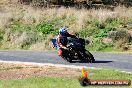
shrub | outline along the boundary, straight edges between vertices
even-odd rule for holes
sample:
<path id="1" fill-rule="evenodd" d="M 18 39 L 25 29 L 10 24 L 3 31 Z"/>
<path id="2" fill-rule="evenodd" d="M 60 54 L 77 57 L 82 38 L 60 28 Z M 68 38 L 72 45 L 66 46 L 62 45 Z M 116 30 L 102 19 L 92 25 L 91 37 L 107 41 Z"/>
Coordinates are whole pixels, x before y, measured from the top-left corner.
<path id="1" fill-rule="evenodd" d="M 52 24 L 46 23 L 40 23 L 42 24 L 38 24 L 36 27 L 36 28 L 38 31 L 43 33 L 44 34 L 48 34 L 52 33 L 53 30 L 54 32 L 53 25 Z"/>
<path id="2" fill-rule="evenodd" d="M 35 31 L 35 27 L 34 24 L 30 25 L 26 24 L 24 24 L 18 21 L 14 21 L 10 26 L 11 32 L 15 32 L 13 33 L 18 32 L 22 32 L 20 33 L 27 31 L 27 32 L 30 31 Z"/>
<path id="3" fill-rule="evenodd" d="M 0 41 L 4 40 L 3 39 L 4 33 L 4 31 L 0 30 Z"/>
<path id="4" fill-rule="evenodd" d="M 109 48 L 109 49 L 114 47 L 115 46 L 111 43 L 107 43 L 107 44 L 102 41 L 102 38 L 94 38 L 93 43 L 89 45 L 88 44 L 88 49 L 90 47 L 92 50 L 97 51 L 102 51 L 108 48 Z"/>
<path id="5" fill-rule="evenodd" d="M 18 21 L 14 21 L 10 26 L 10 28 L 6 29 L 5 32 L 4 37 L 4 41 L 2 42 L 10 42 L 10 44 L 13 44 L 11 45 L 16 46 L 23 49 L 24 48 L 26 47 L 27 48 L 32 44 L 38 42 L 36 41 L 41 41 L 43 38 L 42 34 L 41 36 L 40 33 L 35 29 L 35 25 L 31 24 L 33 25 L 24 24 Z"/>
<path id="6" fill-rule="evenodd" d="M 110 39 L 111 37 L 114 42 L 119 42 L 117 41 L 122 40 L 122 42 L 127 43 L 131 42 L 131 37 L 127 30 L 122 29 L 115 31 L 111 31 L 108 36 Z"/>
<path id="7" fill-rule="evenodd" d="M 83 29 L 77 33 L 79 36 L 84 38 L 89 37 L 95 35 L 99 33 L 99 30 L 95 27 L 90 27 L 92 28 L 87 28 Z"/>
<path id="8" fill-rule="evenodd" d="M 32 5 L 38 7 L 47 7 L 49 3 L 48 2 L 47 0 L 32 0 Z"/>
<path id="9" fill-rule="evenodd" d="M 100 38 L 107 37 L 110 30 L 106 29 L 98 29 L 100 30 L 98 34 L 94 35 L 96 39 L 97 38 Z"/>
<path id="10" fill-rule="evenodd" d="M 37 31 L 42 33 L 44 35 L 53 34 L 54 35 L 58 34 L 58 29 L 57 31 L 54 27 L 54 24 L 52 23 L 45 22 L 38 24 L 36 27 Z"/>

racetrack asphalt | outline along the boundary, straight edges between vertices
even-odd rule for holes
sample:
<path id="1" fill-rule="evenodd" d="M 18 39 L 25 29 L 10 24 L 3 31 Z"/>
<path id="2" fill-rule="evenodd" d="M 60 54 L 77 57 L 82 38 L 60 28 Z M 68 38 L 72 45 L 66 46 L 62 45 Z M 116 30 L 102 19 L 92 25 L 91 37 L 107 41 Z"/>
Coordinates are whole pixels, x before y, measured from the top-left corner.
<path id="1" fill-rule="evenodd" d="M 78 63 L 80 62 L 73 63 L 69 63 L 64 60 L 60 57 L 57 56 L 57 52 L 51 52 L 51 51 L 49 52 L 45 51 L 41 52 L 37 51 L 0 51 L 0 60 L 3 61 L 14 61 L 27 62 L 44 63 L 60 64 L 67 65 L 84 66 L 89 67 L 106 68 L 114 69 L 123 71 L 132 72 L 132 53 L 99 53 L 101 52 L 92 53 L 94 56 L 96 61 L 94 62 L 96 63 Z"/>

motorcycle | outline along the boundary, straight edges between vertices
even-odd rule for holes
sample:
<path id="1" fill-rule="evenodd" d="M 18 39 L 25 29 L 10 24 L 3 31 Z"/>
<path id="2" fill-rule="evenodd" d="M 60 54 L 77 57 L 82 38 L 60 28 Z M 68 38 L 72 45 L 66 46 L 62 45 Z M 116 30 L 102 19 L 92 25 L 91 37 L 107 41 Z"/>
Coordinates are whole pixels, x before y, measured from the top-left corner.
<path id="1" fill-rule="evenodd" d="M 84 62 L 93 63 L 95 62 L 95 60 L 93 56 L 90 52 L 85 49 L 85 40 L 81 38 L 68 38 L 67 41 L 67 47 L 66 45 L 67 49 L 60 48 L 58 51 L 58 55 L 60 56 L 65 60 L 69 62 L 73 62 L 73 60 L 79 60 Z M 53 39 L 52 38 L 52 43 L 55 48 L 57 46 L 55 41 L 57 40 Z"/>

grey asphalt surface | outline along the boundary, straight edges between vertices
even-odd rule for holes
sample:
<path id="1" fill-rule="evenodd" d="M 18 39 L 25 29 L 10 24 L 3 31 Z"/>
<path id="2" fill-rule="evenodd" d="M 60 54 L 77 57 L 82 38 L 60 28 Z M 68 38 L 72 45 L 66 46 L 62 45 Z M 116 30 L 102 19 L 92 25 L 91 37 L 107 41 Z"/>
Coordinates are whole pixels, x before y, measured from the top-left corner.
<path id="1" fill-rule="evenodd" d="M 96 62 L 94 63 L 78 63 L 80 62 L 73 63 L 69 63 L 65 61 L 59 57 L 57 56 L 57 52 L 46 52 L 30 51 L 0 51 L 0 60 L 5 61 L 15 61 L 28 62 L 45 63 L 61 64 L 68 65 L 85 66 L 90 67 L 107 68 L 121 70 L 121 71 L 125 71 L 132 72 L 132 52 L 131 54 L 129 53 L 91 53 L 94 55 Z"/>

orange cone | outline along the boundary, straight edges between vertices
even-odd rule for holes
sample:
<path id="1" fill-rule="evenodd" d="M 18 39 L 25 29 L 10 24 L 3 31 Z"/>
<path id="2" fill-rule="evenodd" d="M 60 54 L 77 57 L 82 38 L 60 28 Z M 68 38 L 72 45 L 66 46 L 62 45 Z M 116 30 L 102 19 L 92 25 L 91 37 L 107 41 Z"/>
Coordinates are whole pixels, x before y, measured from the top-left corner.
<path id="1" fill-rule="evenodd" d="M 85 75 L 84 66 L 82 69 L 82 75 L 84 78 Z"/>
<path id="2" fill-rule="evenodd" d="M 82 69 L 82 76 L 88 78 L 88 72 L 85 72 L 84 67 Z"/>

